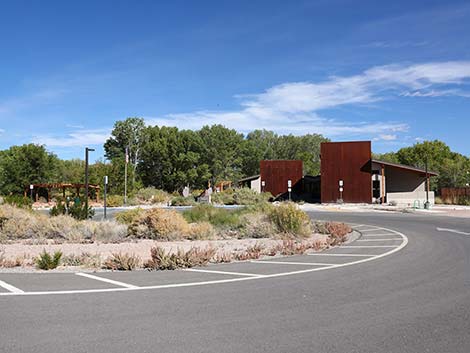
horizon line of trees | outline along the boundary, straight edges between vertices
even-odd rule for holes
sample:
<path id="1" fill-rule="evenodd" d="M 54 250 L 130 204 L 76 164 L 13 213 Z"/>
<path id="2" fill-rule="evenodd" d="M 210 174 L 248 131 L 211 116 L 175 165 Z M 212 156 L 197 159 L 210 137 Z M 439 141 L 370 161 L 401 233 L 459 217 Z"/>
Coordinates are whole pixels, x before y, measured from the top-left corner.
<path id="1" fill-rule="evenodd" d="M 205 126 L 198 130 L 188 130 L 164 126 L 146 126 L 143 119 L 135 117 L 116 122 L 110 137 L 104 144 L 105 156 L 109 162 L 99 160 L 89 166 L 89 180 L 91 184 L 101 185 L 106 174 L 109 178 L 109 194 L 123 194 L 124 186 L 124 168 L 126 161 L 126 148 L 128 152 L 128 189 L 130 193 L 140 188 L 150 186 L 170 192 L 179 191 L 186 185 L 194 189 L 204 189 L 210 180 L 212 184 L 224 180 L 238 181 L 242 177 L 259 174 L 259 161 L 265 159 L 298 159 L 304 162 L 304 174 L 318 175 L 320 171 L 320 144 L 330 140 L 319 134 L 308 134 L 300 136 L 288 135 L 280 135 L 268 130 L 255 130 L 245 135 L 221 125 Z M 62 160 L 41 145 L 26 144 L 21 146 L 13 146 L 6 150 L 0 152 L 0 195 L 23 194 L 25 187 L 31 183 L 63 182 L 72 183 L 83 183 L 85 163 L 82 159 Z M 452 151 L 444 142 L 436 140 L 422 142 L 393 152 L 382 154 L 373 154 L 375 158 L 402 164 L 424 168 L 427 159 L 429 169 L 440 173 L 432 182 L 434 191 L 443 187 L 461 187 L 470 182 L 470 158 Z"/>

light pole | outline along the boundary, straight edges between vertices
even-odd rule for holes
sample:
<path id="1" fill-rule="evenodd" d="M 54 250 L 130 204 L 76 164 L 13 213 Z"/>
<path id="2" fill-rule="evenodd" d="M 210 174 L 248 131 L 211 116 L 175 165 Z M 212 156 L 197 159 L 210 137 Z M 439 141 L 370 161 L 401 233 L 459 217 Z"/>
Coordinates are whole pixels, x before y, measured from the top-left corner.
<path id="1" fill-rule="evenodd" d="M 88 177 L 89 157 L 89 152 L 95 151 L 96 150 L 86 147 L 85 152 L 85 206 L 86 218 L 88 218 L 88 195 L 89 183 Z"/>
<path id="2" fill-rule="evenodd" d="M 124 206 L 127 206 L 127 177 L 128 171 L 127 173 L 128 168 L 129 156 L 129 149 L 127 146 L 125 149 L 125 173 L 124 198 Z"/>
<path id="3" fill-rule="evenodd" d="M 32 184 L 30 184 L 30 193 L 31 201 L 34 202 L 33 197 L 33 193 L 34 185 Z"/>

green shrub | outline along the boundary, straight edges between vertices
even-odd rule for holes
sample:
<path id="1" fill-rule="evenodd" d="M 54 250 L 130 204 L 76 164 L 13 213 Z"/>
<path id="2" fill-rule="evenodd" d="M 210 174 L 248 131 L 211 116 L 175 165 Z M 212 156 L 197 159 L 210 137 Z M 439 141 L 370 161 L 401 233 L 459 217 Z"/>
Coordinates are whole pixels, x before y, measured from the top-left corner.
<path id="1" fill-rule="evenodd" d="M 227 189 L 221 192 L 216 193 L 212 194 L 212 202 L 216 204 L 231 205 L 254 205 L 266 202 L 273 196 L 269 193 L 259 193 L 249 188 L 240 188 L 238 189 Z"/>
<path id="2" fill-rule="evenodd" d="M 211 200 L 214 204 L 227 205 L 234 205 L 235 203 L 234 194 L 234 190 L 232 189 L 228 189 L 221 192 L 212 193 Z"/>
<path id="3" fill-rule="evenodd" d="M 135 220 L 142 214 L 143 210 L 142 208 L 134 208 L 132 209 L 127 210 L 117 213 L 115 216 L 115 220 L 119 223 L 129 225 Z"/>
<path id="4" fill-rule="evenodd" d="M 183 212 L 183 215 L 186 220 L 191 223 L 208 222 L 214 226 L 219 227 L 237 229 L 241 227 L 242 225 L 241 215 L 242 211 L 240 210 L 229 210 L 215 207 L 210 205 L 205 204 L 201 204 Z"/>
<path id="5" fill-rule="evenodd" d="M 103 268 L 112 270 L 125 271 L 129 271 L 133 270 L 139 266 L 141 262 L 140 258 L 134 254 L 122 253 L 114 253 L 107 259 L 106 259 L 103 265 Z"/>
<path id="6" fill-rule="evenodd" d="M 470 197 L 466 196 L 459 196 L 457 202 L 458 205 L 470 206 Z"/>
<path id="7" fill-rule="evenodd" d="M 108 207 L 122 207 L 124 204 L 124 197 L 121 195 L 108 195 L 106 200 L 107 206 Z"/>
<path id="8" fill-rule="evenodd" d="M 8 204 L 19 208 L 30 209 L 32 208 L 32 202 L 31 198 L 17 195 L 10 195 L 3 197 L 4 204 Z"/>
<path id="9" fill-rule="evenodd" d="M 310 219 L 308 215 L 303 211 L 298 208 L 295 204 L 290 202 L 282 203 L 277 207 L 273 207 L 270 213 L 270 217 L 272 221 L 279 231 L 288 234 L 305 237 L 312 235 L 312 227 Z"/>
<path id="10" fill-rule="evenodd" d="M 148 187 L 139 190 L 136 195 L 136 197 L 140 200 L 145 203 L 167 203 L 171 200 L 172 196 L 166 192 L 162 190 L 154 188 L 155 187 Z"/>
<path id="11" fill-rule="evenodd" d="M 196 266 L 204 266 L 215 256 L 216 250 L 210 247 L 203 249 L 194 247 L 187 251 L 180 249 L 178 249 L 176 253 L 169 254 L 162 247 L 153 247 L 151 250 L 151 259 L 144 264 L 144 268 L 155 270 L 174 270 L 178 268 L 188 268 Z"/>
<path id="12" fill-rule="evenodd" d="M 174 196 L 171 200 L 171 206 L 192 206 L 196 204 L 194 197 L 190 196 L 186 197 L 180 196 Z"/>
<path id="13" fill-rule="evenodd" d="M 53 217 L 61 215 L 69 215 L 74 218 L 78 220 L 82 220 L 89 219 L 93 218 L 95 212 L 91 206 L 86 207 L 85 203 L 83 198 L 80 198 L 77 202 L 69 200 L 70 199 L 65 200 L 59 199 L 56 203 L 56 205 L 52 207 L 49 213 Z"/>
<path id="14" fill-rule="evenodd" d="M 190 229 L 189 225 L 180 213 L 173 210 L 166 210 L 158 208 L 153 208 L 142 212 L 137 216 L 129 226 L 129 233 L 132 237 L 163 240 L 173 240 L 186 238 L 188 236 Z"/>
<path id="15" fill-rule="evenodd" d="M 62 252 L 58 251 L 54 252 L 53 256 L 50 254 L 44 249 L 42 253 L 36 258 L 36 264 L 37 268 L 44 270 L 48 270 L 55 269 L 59 264 L 62 256 Z"/>

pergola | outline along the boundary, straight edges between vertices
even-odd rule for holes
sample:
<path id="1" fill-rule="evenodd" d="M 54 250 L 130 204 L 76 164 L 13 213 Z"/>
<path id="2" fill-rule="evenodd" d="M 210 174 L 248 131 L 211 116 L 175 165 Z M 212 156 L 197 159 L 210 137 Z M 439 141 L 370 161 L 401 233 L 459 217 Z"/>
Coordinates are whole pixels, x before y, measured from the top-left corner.
<path id="1" fill-rule="evenodd" d="M 62 189 L 62 194 L 65 199 L 65 193 L 66 189 L 74 189 L 78 197 L 80 194 L 80 189 L 85 189 L 85 184 L 77 183 L 38 183 L 36 184 L 31 184 L 25 187 L 24 196 L 27 197 L 29 191 L 31 186 L 32 185 L 35 192 L 35 199 L 37 203 L 39 197 L 38 190 L 42 188 L 47 190 L 47 202 L 50 202 L 50 195 L 52 189 Z M 89 189 L 95 190 L 96 199 L 97 203 L 99 200 L 99 196 L 100 186 L 96 185 L 88 184 Z"/>

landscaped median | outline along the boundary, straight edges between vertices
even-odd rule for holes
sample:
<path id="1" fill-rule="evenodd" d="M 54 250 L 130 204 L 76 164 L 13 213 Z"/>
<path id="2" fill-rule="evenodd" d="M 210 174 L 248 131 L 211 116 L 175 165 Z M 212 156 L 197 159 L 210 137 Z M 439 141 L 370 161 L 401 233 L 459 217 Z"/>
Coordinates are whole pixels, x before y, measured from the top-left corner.
<path id="1" fill-rule="evenodd" d="M 294 204 L 286 202 L 277 205 L 261 202 L 255 205 L 229 210 L 201 204 L 183 212 L 158 208 L 144 209 L 132 209 L 118 214 L 115 221 L 98 222 L 89 220 L 79 221 L 64 215 L 50 217 L 27 210 L 5 205 L 0 207 L 0 268 L 19 268 L 28 270 L 36 268 L 46 270 L 55 268 L 75 270 L 79 268 L 118 270 L 131 270 L 141 268 L 160 270 L 192 267 L 215 263 L 250 260 L 270 256 L 302 254 L 308 251 L 317 251 L 340 244 L 346 240 L 352 228 L 342 223 L 312 221 L 308 215 Z"/>

